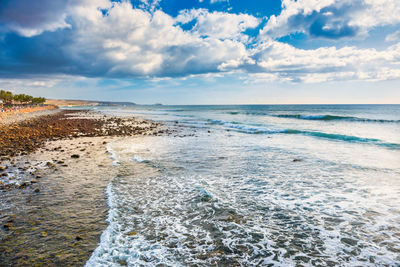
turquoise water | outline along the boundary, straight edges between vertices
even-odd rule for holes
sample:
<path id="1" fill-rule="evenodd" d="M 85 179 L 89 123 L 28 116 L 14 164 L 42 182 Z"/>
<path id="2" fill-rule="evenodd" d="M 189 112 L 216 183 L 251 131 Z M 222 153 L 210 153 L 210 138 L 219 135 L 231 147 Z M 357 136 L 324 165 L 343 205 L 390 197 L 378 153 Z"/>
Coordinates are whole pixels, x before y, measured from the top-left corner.
<path id="1" fill-rule="evenodd" d="M 120 174 L 108 185 L 107 192 L 110 209 L 109 226 L 102 236 L 100 244 L 86 266 L 116 265 L 171 266 L 269 266 L 319 265 L 324 266 L 399 266 L 400 259 L 400 105 L 287 105 L 283 106 L 171 106 L 99 107 L 97 109 L 108 114 L 123 116 L 138 116 L 163 122 L 178 130 L 174 135 L 126 138 L 107 145 Z"/>

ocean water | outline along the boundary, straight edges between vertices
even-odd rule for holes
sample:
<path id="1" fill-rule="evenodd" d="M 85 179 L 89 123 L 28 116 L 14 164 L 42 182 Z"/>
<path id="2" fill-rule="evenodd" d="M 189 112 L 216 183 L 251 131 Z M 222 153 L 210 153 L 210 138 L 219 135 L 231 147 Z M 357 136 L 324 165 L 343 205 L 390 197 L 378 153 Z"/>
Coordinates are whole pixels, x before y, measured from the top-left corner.
<path id="1" fill-rule="evenodd" d="M 148 106 L 96 108 L 104 113 L 122 116 L 137 116 L 162 122 L 178 130 L 174 135 L 124 138 L 108 145 L 108 149 L 114 160 L 113 168 L 118 168 L 118 175 L 112 179 L 107 189 L 109 209 L 108 220 L 109 225 L 102 235 L 100 243 L 85 266 L 323 266 L 400 266 L 400 105 L 275 105 L 271 106 Z"/>

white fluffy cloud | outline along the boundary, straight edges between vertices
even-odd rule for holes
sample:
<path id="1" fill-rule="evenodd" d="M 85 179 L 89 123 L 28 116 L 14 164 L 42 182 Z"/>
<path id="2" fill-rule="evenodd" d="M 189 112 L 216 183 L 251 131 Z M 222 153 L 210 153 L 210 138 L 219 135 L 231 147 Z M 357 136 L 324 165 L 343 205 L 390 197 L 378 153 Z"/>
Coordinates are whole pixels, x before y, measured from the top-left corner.
<path id="1" fill-rule="evenodd" d="M 84 65 L 109 75 L 136 76 L 177 76 L 218 71 L 218 66 L 223 62 L 230 60 L 245 60 L 247 56 L 247 51 L 243 43 L 230 38 L 220 39 L 211 34 L 205 38 L 196 33 L 183 31 L 176 23 L 175 19 L 161 11 L 149 12 L 144 10 L 132 8 L 131 4 L 127 2 L 113 4 L 105 17 L 99 9 L 77 9 L 72 21 L 74 26 L 73 41 L 66 49 L 67 53 L 76 60 L 87 59 L 91 62 L 84 62 Z M 238 24 L 242 22 L 237 19 Z"/>
<path id="2" fill-rule="evenodd" d="M 400 30 L 397 31 L 386 36 L 385 41 L 388 42 L 399 42 L 400 40 Z"/>
<path id="3" fill-rule="evenodd" d="M 181 11 L 176 19 L 177 22 L 184 24 L 194 21 L 196 22 L 195 26 L 193 27 L 192 32 L 202 36 L 206 36 L 218 38 L 223 39 L 237 39 L 241 36 L 243 40 L 244 35 L 241 34 L 246 30 L 250 28 L 255 28 L 260 24 L 260 19 L 256 18 L 253 16 L 246 14 L 234 14 L 219 12 L 208 12 L 208 10 L 202 9 L 193 9 L 191 10 L 185 10 Z"/>
<path id="4" fill-rule="evenodd" d="M 280 15 L 276 16 L 274 15 L 270 17 L 268 22 L 260 33 L 265 37 L 279 37 L 298 32 L 302 32 L 319 37 L 336 38 L 357 36 L 366 36 L 369 30 L 377 26 L 394 25 L 400 23 L 400 6 L 397 0 L 297 0 L 282 0 L 282 11 Z"/>
<path id="5" fill-rule="evenodd" d="M 257 66 L 257 70 L 253 71 L 258 79 L 267 77 L 270 80 L 282 80 L 298 82 L 321 82 L 331 80 L 367 80 L 372 81 L 393 79 L 400 78 L 400 44 L 394 45 L 383 51 L 378 51 L 375 49 L 358 49 L 355 47 L 345 47 L 338 49 L 334 47 L 324 47 L 313 50 L 298 49 L 286 44 L 271 40 L 264 43 L 254 50 L 252 56 L 257 59 L 256 64 L 249 67 L 253 68 Z"/>
<path id="6" fill-rule="evenodd" d="M 129 1 L 113 2 L 106 0 L 71 0 L 66 3 L 61 2 L 58 16 L 54 18 L 47 13 L 28 27 L 24 20 L 17 21 L 20 28 L 12 28 L 24 36 L 40 35 L 44 31 L 54 31 L 61 28 L 68 28 L 66 42 L 62 42 L 59 49 L 65 65 L 54 73 L 95 77 L 107 77 L 156 78 L 241 72 L 256 80 L 269 80 L 299 82 L 320 82 L 330 80 L 383 80 L 400 78 L 400 44 L 395 44 L 382 51 L 352 47 L 337 48 L 333 46 L 306 50 L 276 41 L 274 37 L 282 36 L 297 30 L 305 31 L 317 23 L 314 31 L 338 37 L 351 33 L 351 29 L 356 29 L 359 35 L 370 28 L 391 23 L 400 22 L 400 17 L 394 15 L 400 8 L 394 5 L 394 0 L 358 0 L 354 1 L 320 0 L 284 0 L 282 13 L 269 19 L 258 39 L 249 37 L 244 31 L 260 26 L 261 19 L 247 14 L 234 14 L 197 9 L 181 11 L 177 17 L 172 17 L 161 10 L 152 9 L 159 1 L 141 1 L 150 9 L 134 8 Z M 398 33 L 387 36 L 387 41 L 397 42 Z M 384 7 L 391 8 L 387 12 L 385 17 L 383 13 Z M 299 22 L 298 27 L 293 27 L 293 22 Z M 9 25 L 14 25 L 15 18 Z M 58 62 L 58 58 L 50 62 Z"/>

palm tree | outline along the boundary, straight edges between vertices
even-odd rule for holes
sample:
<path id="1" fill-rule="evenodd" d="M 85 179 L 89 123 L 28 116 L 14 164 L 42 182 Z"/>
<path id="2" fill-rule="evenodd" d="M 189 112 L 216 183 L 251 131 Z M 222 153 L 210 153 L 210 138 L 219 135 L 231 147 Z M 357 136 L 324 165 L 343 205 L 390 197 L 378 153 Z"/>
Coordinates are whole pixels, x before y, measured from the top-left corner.
<path id="1" fill-rule="evenodd" d="M 4 95 L 4 101 L 6 105 L 11 105 L 12 103 L 13 98 L 13 94 L 11 92 L 7 91 L 6 91 Z"/>

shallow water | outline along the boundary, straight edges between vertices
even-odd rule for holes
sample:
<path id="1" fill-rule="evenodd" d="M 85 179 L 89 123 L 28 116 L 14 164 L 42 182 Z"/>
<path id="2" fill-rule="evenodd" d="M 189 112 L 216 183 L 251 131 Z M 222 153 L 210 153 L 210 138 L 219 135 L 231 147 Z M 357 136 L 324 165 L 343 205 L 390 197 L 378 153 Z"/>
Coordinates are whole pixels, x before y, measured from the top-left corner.
<path id="1" fill-rule="evenodd" d="M 39 169 L 39 173 L 42 177 L 37 182 L 22 189 L 12 189 L 8 191 L 0 191 L 0 219 L 1 223 L 0 236 L 0 266 L 83 266 L 96 247 L 101 234 L 107 226 L 105 219 L 107 215 L 107 206 L 104 200 L 105 196 L 104 190 L 111 179 L 115 174 L 114 169 L 110 168 L 111 161 L 105 153 L 103 141 L 111 141 L 102 137 L 83 137 L 78 139 L 54 141 L 47 144 L 46 148 L 51 151 L 38 151 L 18 161 L 22 165 L 27 159 L 27 166 L 35 166 Z M 80 160 L 71 158 L 71 154 L 81 154 Z M 52 168 L 43 167 L 48 162 L 55 163 Z M 65 152 L 53 149 L 61 146 Z M 21 174 L 21 178 L 25 177 L 25 182 L 29 176 Z M 65 165 L 58 164 L 59 159 L 63 161 Z M 8 221 L 11 227 L 3 227 Z M 34 190 L 40 188 L 40 193 Z"/>
<path id="2" fill-rule="evenodd" d="M 108 149 L 113 156 L 118 174 L 108 186 L 109 226 L 102 236 L 100 244 L 86 266 L 129 265 L 159 265 L 181 266 L 192 265 L 245 266 L 260 265 L 293 266 L 297 264 L 331 266 L 373 266 L 378 265 L 399 266 L 400 260 L 400 105 L 361 106 L 169 106 L 102 109 L 103 112 L 127 116 L 135 114 L 180 127 L 180 135 L 126 139 L 109 144 Z"/>

